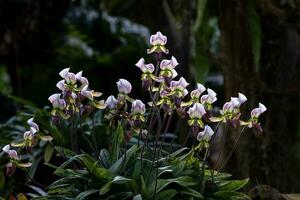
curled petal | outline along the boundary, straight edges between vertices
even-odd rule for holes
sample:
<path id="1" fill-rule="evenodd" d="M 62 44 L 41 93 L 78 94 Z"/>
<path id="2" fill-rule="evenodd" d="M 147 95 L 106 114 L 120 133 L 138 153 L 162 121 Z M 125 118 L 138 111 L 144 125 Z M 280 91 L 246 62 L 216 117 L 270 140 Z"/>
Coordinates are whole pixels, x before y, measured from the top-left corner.
<path id="1" fill-rule="evenodd" d="M 162 60 L 160 64 L 160 68 L 163 69 L 171 69 L 171 68 L 173 69 L 179 64 L 174 56 L 172 56 L 170 60 L 166 59 Z"/>
<path id="2" fill-rule="evenodd" d="M 2 148 L 2 150 L 3 152 L 8 153 L 10 149 L 10 145 L 8 144 L 6 145 Z"/>
<path id="3" fill-rule="evenodd" d="M 206 89 L 202 84 L 198 83 L 197 84 L 197 89 L 193 90 L 191 93 L 191 97 L 194 98 L 199 98 L 200 96 Z"/>
<path id="4" fill-rule="evenodd" d="M 39 127 L 33 120 L 33 118 L 31 118 L 27 120 L 27 122 L 30 126 L 31 127 L 35 129 L 37 133 L 38 131 L 39 133 Z"/>
<path id="5" fill-rule="evenodd" d="M 70 68 L 65 68 L 59 72 L 59 74 L 62 78 L 66 78 L 65 77 L 69 72 Z"/>
<path id="6" fill-rule="evenodd" d="M 56 85 L 56 87 L 62 91 L 65 91 L 67 89 L 65 85 L 65 80 L 63 80 L 59 81 Z"/>
<path id="7" fill-rule="evenodd" d="M 259 103 L 259 107 L 252 110 L 251 113 L 251 117 L 254 118 L 258 118 L 261 114 L 267 110 L 265 106 L 261 103 Z"/>
<path id="8" fill-rule="evenodd" d="M 238 93 L 238 98 L 241 104 L 242 104 L 247 101 L 247 99 L 245 95 L 241 93 Z"/>
<path id="9" fill-rule="evenodd" d="M 75 75 L 76 79 L 80 81 L 80 80 L 82 76 L 82 71 L 79 72 Z"/>

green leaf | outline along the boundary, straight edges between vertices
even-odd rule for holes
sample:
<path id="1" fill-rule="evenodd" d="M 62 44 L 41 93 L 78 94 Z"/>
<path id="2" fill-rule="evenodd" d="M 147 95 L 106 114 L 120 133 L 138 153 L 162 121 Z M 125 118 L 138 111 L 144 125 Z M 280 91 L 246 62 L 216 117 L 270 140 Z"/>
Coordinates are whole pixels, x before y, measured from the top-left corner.
<path id="1" fill-rule="evenodd" d="M 222 183 L 219 184 L 222 185 L 218 187 L 218 190 L 227 191 L 235 191 L 240 189 L 244 187 L 249 181 L 249 179 L 244 179 L 246 180 L 234 180 L 226 181 Z"/>
<path id="2" fill-rule="evenodd" d="M 232 191 L 221 191 L 214 193 L 214 196 L 220 197 L 225 200 L 251 200 L 251 198 L 247 195 L 243 193 Z"/>
<path id="3" fill-rule="evenodd" d="M 183 194 L 194 197 L 204 199 L 203 195 L 197 191 L 191 188 L 187 187 L 184 188 L 179 191 Z"/>
<path id="4" fill-rule="evenodd" d="M 155 199 L 158 200 L 171 200 L 177 193 L 178 192 L 174 189 L 168 189 L 170 190 L 166 190 L 161 192 L 157 195 Z"/>
<path id="5" fill-rule="evenodd" d="M 54 152 L 54 149 L 49 145 L 47 145 L 44 152 L 44 161 L 48 163 L 50 160 Z"/>
<path id="6" fill-rule="evenodd" d="M 90 195 L 91 195 L 99 191 L 100 190 L 92 189 L 91 190 L 87 190 L 83 192 L 82 192 L 74 199 L 77 200 L 83 200 Z"/>
<path id="7" fill-rule="evenodd" d="M 188 176 L 182 176 L 177 178 L 171 179 L 158 179 L 157 182 L 156 193 L 159 193 L 161 191 L 170 184 L 173 183 L 175 183 L 181 186 L 185 187 L 192 186 L 196 185 L 196 183 L 194 179 Z M 152 196 L 154 195 L 155 189 L 155 181 L 154 181 L 150 184 L 149 189 L 149 191 Z"/>
<path id="8" fill-rule="evenodd" d="M 116 162 L 119 156 L 120 150 L 120 146 L 123 141 L 124 137 L 123 127 L 122 127 L 121 123 L 118 123 L 118 125 L 116 129 L 112 134 L 112 146 L 111 153 L 112 151 L 111 156 L 111 163 L 112 163 Z"/>
<path id="9" fill-rule="evenodd" d="M 112 186 L 112 182 L 111 181 L 107 183 L 100 189 L 99 195 L 101 196 L 107 193 L 108 191 L 109 193 L 109 189 L 110 190 Z"/>
<path id="10" fill-rule="evenodd" d="M 110 168 L 111 173 L 117 174 L 120 170 L 121 170 L 122 166 L 126 166 L 128 162 L 133 156 L 137 151 L 139 149 L 137 145 L 133 145 L 131 148 L 126 151 L 126 157 L 125 154 L 120 157 Z M 124 162 L 126 163 L 123 163 Z"/>
<path id="11" fill-rule="evenodd" d="M 101 149 L 99 157 L 100 162 L 103 167 L 108 168 L 110 167 L 109 154 L 109 152 L 105 149 Z"/>

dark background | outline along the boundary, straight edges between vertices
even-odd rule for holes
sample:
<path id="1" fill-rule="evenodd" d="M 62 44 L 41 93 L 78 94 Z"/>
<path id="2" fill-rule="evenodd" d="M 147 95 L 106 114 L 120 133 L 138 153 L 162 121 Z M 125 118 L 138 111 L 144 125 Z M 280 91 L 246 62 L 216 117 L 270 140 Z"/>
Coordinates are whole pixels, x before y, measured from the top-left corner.
<path id="1" fill-rule="evenodd" d="M 126 78 L 134 84 L 133 96 L 144 95 L 139 85 L 140 72 L 134 65 L 140 58 L 145 56 L 149 36 L 159 30 L 168 37 L 167 46 L 179 62 L 178 72 L 192 83 L 203 82 L 218 92 L 219 106 L 226 100 L 240 92 L 245 93 L 249 100 L 243 111 L 248 113 L 262 101 L 269 109 L 262 118 L 264 133 L 259 138 L 251 131 L 247 131 L 226 169 L 237 178 L 250 177 L 253 184 L 268 184 L 282 192 L 300 192 L 300 122 L 299 118 L 300 74 L 300 47 L 300 0 L 157 0 L 100 0 L 0 0 L 0 119 L 2 123 L 14 115 L 17 109 L 13 102 L 6 97 L 10 94 L 27 99 L 42 107 L 49 104 L 47 97 L 56 91 L 55 84 L 59 80 L 58 73 L 62 68 L 70 67 L 73 72 L 83 70 L 85 76 L 89 78 L 92 88 L 96 88 L 107 96 L 116 92 L 115 82 L 120 78 Z M 236 135 L 234 130 L 225 148 L 230 148 Z M 186 134 L 181 130 L 180 135 Z"/>

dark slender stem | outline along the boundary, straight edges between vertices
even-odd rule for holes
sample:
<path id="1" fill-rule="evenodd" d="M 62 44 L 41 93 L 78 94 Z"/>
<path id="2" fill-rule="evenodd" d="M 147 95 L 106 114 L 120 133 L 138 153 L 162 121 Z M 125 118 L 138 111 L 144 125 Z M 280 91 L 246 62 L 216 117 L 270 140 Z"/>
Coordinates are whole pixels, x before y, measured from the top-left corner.
<path id="1" fill-rule="evenodd" d="M 93 107 L 92 110 L 92 140 L 93 140 L 96 152 L 97 152 L 96 155 L 100 152 L 99 151 L 97 143 L 97 139 L 95 133 L 96 135 L 95 130 L 95 111 Z"/>
<path id="2" fill-rule="evenodd" d="M 47 188 L 42 184 L 36 181 L 30 176 L 28 171 L 27 170 L 27 169 L 22 170 L 26 173 L 25 174 L 30 181 L 31 182 L 35 184 L 44 190 Z"/>
<path id="3" fill-rule="evenodd" d="M 217 161 L 215 163 L 213 168 L 215 169 L 218 165 L 221 157 L 223 153 L 224 148 L 227 138 L 228 132 L 228 128 L 226 125 L 225 130 L 225 137 L 220 143 L 222 144 L 219 144 L 217 149 L 218 155 Z"/>
<path id="4" fill-rule="evenodd" d="M 183 146 L 186 146 L 189 139 L 191 135 L 191 130 L 189 130 L 188 133 L 187 137 L 185 139 Z"/>
<path id="5" fill-rule="evenodd" d="M 226 165 L 233 153 L 236 149 L 240 138 L 245 129 L 245 126 L 244 126 L 241 131 L 236 140 L 235 141 L 234 145 L 231 151 L 228 156 L 225 160 L 223 164 L 220 166 L 219 171 L 221 171 Z"/>

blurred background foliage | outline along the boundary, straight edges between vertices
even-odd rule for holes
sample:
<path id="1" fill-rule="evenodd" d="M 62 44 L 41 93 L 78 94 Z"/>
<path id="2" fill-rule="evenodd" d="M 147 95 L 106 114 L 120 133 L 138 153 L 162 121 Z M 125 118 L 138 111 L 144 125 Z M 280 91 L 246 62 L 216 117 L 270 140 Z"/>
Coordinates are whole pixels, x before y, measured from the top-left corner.
<path id="1" fill-rule="evenodd" d="M 260 138 L 251 132 L 246 134 L 226 169 L 238 178 L 250 177 L 251 184 L 267 184 L 283 192 L 300 192 L 300 104 L 299 100 L 300 94 L 300 47 L 300 0 L 294 0 L 169 0 L 146 0 L 142 1 L 132 0 L 12 0 L 0 2 L 0 120 L 3 124 L 23 108 L 10 99 L 8 94 L 24 98 L 41 108 L 48 104 L 47 97 L 56 91 L 55 85 L 58 80 L 58 72 L 65 67 L 71 67 L 73 72 L 83 70 L 85 76 L 89 78 L 92 88 L 96 88 L 107 96 L 116 92 L 115 82 L 120 78 L 126 78 L 138 87 L 140 74 L 134 65 L 145 53 L 150 35 L 159 30 L 169 38 L 167 46 L 180 63 L 177 71 L 190 81 L 192 86 L 199 81 L 216 90 L 219 96 L 219 106 L 226 100 L 240 92 L 246 94 L 249 99 L 249 106 L 244 108 L 248 112 L 261 101 L 269 108 L 263 123 L 265 132 Z M 182 139 L 187 131 L 179 119 L 173 126 Z M 1 147 L 7 143 L 7 133 L 1 125 L 0 137 Z M 233 130 L 226 144 L 226 148 L 230 149 L 236 134 Z M 142 98 L 143 92 L 135 87 L 134 96 Z"/>

